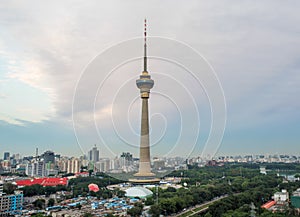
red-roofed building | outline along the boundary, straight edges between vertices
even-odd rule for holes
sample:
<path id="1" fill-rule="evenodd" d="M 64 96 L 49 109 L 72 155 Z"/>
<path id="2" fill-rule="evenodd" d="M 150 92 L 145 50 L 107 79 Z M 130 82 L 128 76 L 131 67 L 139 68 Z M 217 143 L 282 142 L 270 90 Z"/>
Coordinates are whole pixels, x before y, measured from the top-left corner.
<path id="1" fill-rule="evenodd" d="M 268 201 L 268 202 L 262 205 L 261 208 L 265 209 L 269 209 L 276 204 L 276 201 Z"/>
<path id="2" fill-rule="evenodd" d="M 28 179 L 20 180 L 16 181 L 16 185 L 19 187 L 29 186 L 34 185 L 36 184 L 41 185 L 44 187 L 49 186 L 53 186 L 64 185 L 64 186 L 68 185 L 68 180 L 65 176 L 65 178 L 56 178 L 50 177 L 52 178 L 40 178 Z"/>

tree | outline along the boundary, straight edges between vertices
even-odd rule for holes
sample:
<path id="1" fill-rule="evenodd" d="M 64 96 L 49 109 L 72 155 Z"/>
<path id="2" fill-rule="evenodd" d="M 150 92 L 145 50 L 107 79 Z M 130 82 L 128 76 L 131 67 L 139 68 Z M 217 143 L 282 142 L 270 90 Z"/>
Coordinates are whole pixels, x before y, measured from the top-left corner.
<path id="1" fill-rule="evenodd" d="M 76 206 L 77 209 L 81 210 L 82 206 L 79 202 Z"/>
<path id="2" fill-rule="evenodd" d="M 152 216 L 153 217 L 159 217 L 161 213 L 161 207 L 159 205 L 155 204 L 151 206 L 149 212 Z"/>
<path id="3" fill-rule="evenodd" d="M 133 208 L 129 209 L 127 212 L 128 215 L 136 217 L 141 216 L 141 215 L 143 211 L 143 204 L 141 203 L 136 203 Z"/>
<path id="4" fill-rule="evenodd" d="M 154 200 L 153 197 L 148 197 L 150 198 L 146 198 L 145 205 L 148 206 L 153 205 L 154 204 Z"/>
<path id="5" fill-rule="evenodd" d="M 172 187 L 169 187 L 164 191 L 169 192 L 176 192 L 176 189 Z"/>
<path id="6" fill-rule="evenodd" d="M 40 213 L 35 213 L 30 216 L 34 217 L 44 217 L 44 214 Z"/>
<path id="7" fill-rule="evenodd" d="M 41 195 L 45 193 L 44 190 L 43 186 L 35 184 L 36 185 L 26 186 L 23 188 L 24 195 L 25 197 L 28 196 Z"/>
<path id="8" fill-rule="evenodd" d="M 11 183 L 4 183 L 3 187 L 3 191 L 7 194 L 13 194 L 14 192 L 15 189 L 16 191 L 16 186 Z"/>
<path id="9" fill-rule="evenodd" d="M 45 200 L 43 199 L 38 199 L 34 201 L 33 204 L 36 208 L 43 209 L 45 206 Z"/>
<path id="10" fill-rule="evenodd" d="M 125 191 L 118 189 L 117 189 L 115 193 L 116 193 L 116 196 L 120 197 L 124 197 L 126 193 Z"/>
<path id="11" fill-rule="evenodd" d="M 43 188 L 45 189 L 44 190 L 46 197 L 49 197 L 50 195 L 55 193 L 56 192 L 56 188 L 55 187 L 47 186 Z"/>
<path id="12" fill-rule="evenodd" d="M 212 217 L 212 216 L 209 212 L 205 214 L 204 217 Z"/>
<path id="13" fill-rule="evenodd" d="M 54 206 L 55 202 L 56 201 L 52 198 L 51 197 L 48 201 L 47 207 L 48 206 L 49 207 Z"/>

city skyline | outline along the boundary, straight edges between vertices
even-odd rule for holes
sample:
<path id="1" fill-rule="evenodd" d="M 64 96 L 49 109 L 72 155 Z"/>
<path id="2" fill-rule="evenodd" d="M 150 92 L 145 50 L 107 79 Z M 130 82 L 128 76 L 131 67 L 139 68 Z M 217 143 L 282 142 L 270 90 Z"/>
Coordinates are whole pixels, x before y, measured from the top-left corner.
<path id="1" fill-rule="evenodd" d="M 149 36 L 159 36 L 184 42 L 203 55 L 213 67 L 224 91 L 227 110 L 227 122 L 224 137 L 217 154 L 240 154 L 269 153 L 300 154 L 298 150 L 300 136 L 299 132 L 300 106 L 298 99 L 300 78 L 298 58 L 300 48 L 297 4 L 293 3 L 248 1 L 231 4 L 227 1 L 220 3 L 212 2 L 208 3 L 193 1 L 187 4 L 172 1 L 148 3 L 139 3 L 132 1 L 125 3 L 121 1 L 103 4 L 95 2 L 74 4 L 68 3 L 38 3 L 34 2 L 20 3 L 11 1 L 2 5 L 0 9 L 1 26 L 3 30 L 0 34 L 0 108 L 0 153 L 17 151 L 24 156 L 34 155 L 36 146 L 41 150 L 52 150 L 65 155 L 79 156 L 87 153 L 94 143 L 98 145 L 102 157 L 112 155 L 99 137 L 90 134 L 89 129 L 95 125 L 85 122 L 87 115 L 95 113 L 85 106 L 86 95 L 80 95 L 83 104 L 78 104 L 76 116 L 81 128 L 78 134 L 80 146 L 75 136 L 72 121 L 72 102 L 76 85 L 81 74 L 96 55 L 122 41 L 140 37 L 142 33 L 140 26 L 146 16 L 150 26 Z M 109 98 L 114 98 L 115 85 L 122 88 L 130 96 L 124 99 L 121 93 L 113 108 L 105 99 L 97 105 L 96 119 L 107 146 L 119 154 L 127 150 L 138 157 L 138 147 L 123 145 L 127 141 L 131 144 L 139 145 L 139 102 L 133 100 L 139 96 L 130 77 L 137 77 L 141 67 L 140 59 L 135 62 L 129 63 L 117 71 L 101 94 Z M 185 102 L 185 96 L 180 88 L 174 91 L 175 98 L 167 92 L 173 88 L 159 89 L 164 85 L 157 85 L 153 89 L 151 100 L 155 106 L 151 107 L 150 112 L 153 141 L 162 147 L 171 147 L 180 130 L 176 110 L 173 106 L 154 93 L 166 92 L 174 100 L 183 114 L 192 113 L 192 102 Z M 209 129 L 209 104 L 204 94 L 197 89 L 193 96 L 199 108 L 201 122 L 200 137 L 192 154 L 197 156 L 201 154 Z M 154 80 L 163 84 L 168 83 L 167 76 L 179 79 L 181 71 L 174 66 L 149 58 L 149 69 Z M 159 116 L 164 115 L 168 122 L 166 134 L 160 143 L 161 131 L 154 131 L 159 126 L 164 126 L 164 119 Z M 114 112 L 118 125 L 116 129 L 110 128 L 108 117 Z M 122 121 L 116 113 L 123 108 L 130 116 Z M 131 111 L 122 100 L 133 101 Z M 187 145 L 195 142 L 188 140 L 188 131 L 184 138 Z M 131 119 L 131 132 L 125 123 Z M 149 55 L 153 54 L 155 47 L 151 45 Z M 159 154 L 159 149 L 154 149 L 153 157 Z M 129 80 L 128 84 L 121 83 L 124 77 Z M 141 48 L 139 58 L 143 55 Z M 187 116 L 187 120 L 194 118 Z M 179 148 L 176 154 L 181 153 Z"/>

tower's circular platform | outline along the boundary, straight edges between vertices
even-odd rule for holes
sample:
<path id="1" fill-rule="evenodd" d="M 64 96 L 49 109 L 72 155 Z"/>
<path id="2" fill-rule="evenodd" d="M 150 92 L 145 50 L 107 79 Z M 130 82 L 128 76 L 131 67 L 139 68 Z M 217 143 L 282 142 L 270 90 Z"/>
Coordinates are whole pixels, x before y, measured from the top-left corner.
<path id="1" fill-rule="evenodd" d="M 134 184 L 152 184 L 159 183 L 160 181 L 160 179 L 159 178 L 151 177 L 140 177 L 136 178 L 130 179 L 128 181 Z"/>

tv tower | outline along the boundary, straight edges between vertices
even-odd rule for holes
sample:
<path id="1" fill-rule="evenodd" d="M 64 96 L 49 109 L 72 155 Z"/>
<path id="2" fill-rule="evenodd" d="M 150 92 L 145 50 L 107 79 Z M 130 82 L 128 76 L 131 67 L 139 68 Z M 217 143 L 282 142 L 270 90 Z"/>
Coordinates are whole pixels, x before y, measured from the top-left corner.
<path id="1" fill-rule="evenodd" d="M 148 109 L 148 101 L 150 93 L 150 89 L 154 86 L 154 82 L 149 74 L 147 70 L 147 25 L 146 20 L 145 18 L 144 31 L 144 67 L 143 71 L 138 80 L 136 80 L 136 84 L 139 89 L 140 89 L 140 93 L 142 101 L 141 127 L 140 144 L 140 154 L 139 169 L 138 173 L 134 174 L 134 176 L 143 178 L 150 177 L 148 178 L 155 176 L 155 174 L 151 172 L 150 154 L 149 137 L 149 121 L 148 116 L 149 118 Z"/>

